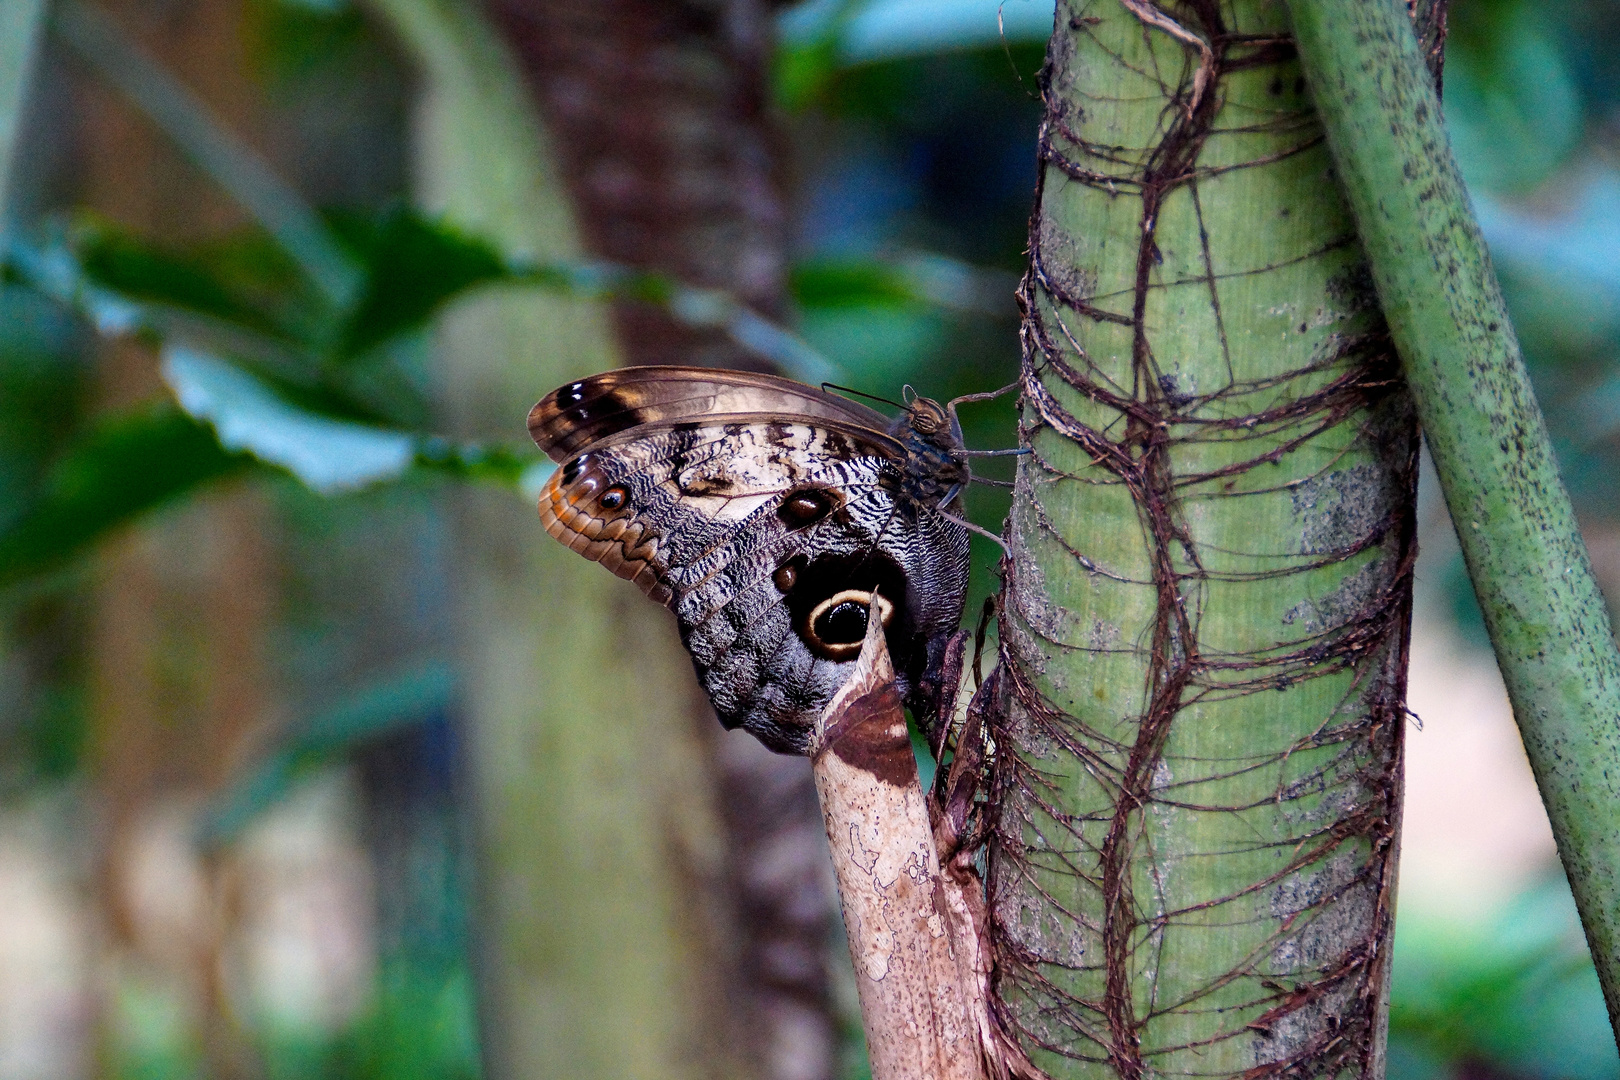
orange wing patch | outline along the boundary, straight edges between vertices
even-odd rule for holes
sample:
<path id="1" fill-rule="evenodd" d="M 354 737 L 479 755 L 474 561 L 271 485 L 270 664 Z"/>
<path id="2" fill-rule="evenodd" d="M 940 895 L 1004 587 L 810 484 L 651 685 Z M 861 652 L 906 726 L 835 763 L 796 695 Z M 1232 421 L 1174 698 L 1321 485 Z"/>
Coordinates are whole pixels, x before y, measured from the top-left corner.
<path id="1" fill-rule="evenodd" d="M 637 517 L 625 487 L 607 484 L 601 475 L 588 469 L 576 476 L 573 483 L 563 486 L 564 469 L 552 474 L 539 498 L 539 515 L 545 531 L 574 551 L 601 564 L 620 577 L 632 581 L 654 601 L 668 605 L 673 592 L 662 581 L 663 568 L 656 563 L 659 536 Z"/>

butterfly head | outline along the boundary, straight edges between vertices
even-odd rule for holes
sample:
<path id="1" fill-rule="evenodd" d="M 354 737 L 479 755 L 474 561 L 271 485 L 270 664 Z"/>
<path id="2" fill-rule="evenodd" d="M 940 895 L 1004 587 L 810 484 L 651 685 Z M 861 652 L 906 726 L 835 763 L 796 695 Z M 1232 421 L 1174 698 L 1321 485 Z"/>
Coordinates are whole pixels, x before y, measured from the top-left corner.
<path id="1" fill-rule="evenodd" d="M 936 400 L 918 395 L 912 387 L 908 385 L 903 388 L 902 399 L 906 411 L 891 424 L 892 433 L 899 435 L 913 433 L 930 442 L 949 447 L 961 445 L 963 438 L 960 425 L 951 409 Z"/>
<path id="2" fill-rule="evenodd" d="M 913 502 L 932 507 L 953 501 L 955 492 L 959 492 L 967 483 L 969 472 L 961 452 L 963 445 L 961 429 L 954 415 L 937 401 L 917 395 L 906 387 L 906 411 L 892 421 L 888 433 L 901 443 L 906 453 L 902 489 Z"/>

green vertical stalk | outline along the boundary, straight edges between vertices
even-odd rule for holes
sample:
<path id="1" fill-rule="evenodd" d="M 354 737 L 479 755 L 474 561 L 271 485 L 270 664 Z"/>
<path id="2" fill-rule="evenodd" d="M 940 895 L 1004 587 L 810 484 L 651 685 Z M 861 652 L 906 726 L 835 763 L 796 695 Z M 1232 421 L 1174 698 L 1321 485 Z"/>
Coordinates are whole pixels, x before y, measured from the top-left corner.
<path id="1" fill-rule="evenodd" d="M 1612 1021 L 1620 1020 L 1620 654 L 1486 250 L 1448 144 L 1438 99 L 1398 0 L 1290 0 L 1299 50 L 1417 408 L 1595 960 Z"/>
<path id="2" fill-rule="evenodd" d="M 1001 612 L 1000 720 L 989 883 L 1000 1014 L 1053 1077 L 1380 1076 L 1399 807 L 1418 431 L 1355 231 L 1290 41 L 1286 9 L 1262 0 L 1061 0 L 1045 73 L 1041 179 L 1024 294 L 1023 442 Z"/>

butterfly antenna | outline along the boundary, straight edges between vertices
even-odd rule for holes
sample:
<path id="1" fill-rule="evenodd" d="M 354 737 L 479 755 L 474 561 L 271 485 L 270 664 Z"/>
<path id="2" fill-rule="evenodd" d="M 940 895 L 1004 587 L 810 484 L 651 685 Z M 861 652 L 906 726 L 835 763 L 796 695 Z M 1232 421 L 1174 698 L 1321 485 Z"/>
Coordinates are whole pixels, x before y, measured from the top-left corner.
<path id="1" fill-rule="evenodd" d="M 1012 553 L 1001 537 L 967 520 L 942 509 L 938 509 L 938 513 L 949 520 L 996 543 L 1010 559 Z"/>
<path id="2" fill-rule="evenodd" d="M 960 396 L 952 400 L 948 407 L 953 409 L 959 404 L 993 400 L 1019 388 L 1020 383 L 1016 381 L 994 391 L 969 394 Z"/>
<path id="3" fill-rule="evenodd" d="M 946 408 L 953 430 L 960 441 L 962 437 L 962 430 L 957 410 L 959 405 L 996 399 L 1019 387 L 1020 383 L 1015 381 L 997 390 L 963 395 L 953 399 L 947 403 Z M 965 451 L 968 455 L 991 456 L 1009 452 L 1001 451 Z"/>
<path id="4" fill-rule="evenodd" d="M 829 382 L 823 382 L 819 385 L 823 391 L 831 390 L 860 397 L 904 409 L 906 406 L 891 399 L 871 394 L 849 387 Z"/>
<path id="5" fill-rule="evenodd" d="M 1015 381 L 997 390 L 963 395 L 951 400 L 946 407 L 954 423 L 957 418 L 957 409 L 959 405 L 966 403 L 974 403 L 996 399 L 1020 387 L 1020 383 Z"/>

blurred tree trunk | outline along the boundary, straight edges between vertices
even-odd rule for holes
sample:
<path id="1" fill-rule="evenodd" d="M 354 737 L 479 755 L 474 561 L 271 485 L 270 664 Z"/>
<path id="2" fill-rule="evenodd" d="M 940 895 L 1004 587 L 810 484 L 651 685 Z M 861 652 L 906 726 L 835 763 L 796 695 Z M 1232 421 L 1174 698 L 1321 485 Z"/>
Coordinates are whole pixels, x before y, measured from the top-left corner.
<path id="1" fill-rule="evenodd" d="M 786 219 L 779 173 L 777 140 L 769 123 L 767 78 L 773 34 L 768 0 L 487 0 L 526 74 L 552 136 L 559 167 L 577 209 L 584 246 L 597 257 L 674 275 L 687 284 L 723 288 L 767 315 L 778 316 L 786 309 Z M 650 305 L 620 304 L 614 310 L 625 362 L 758 368 L 760 362 L 718 331 L 689 329 Z"/>
<path id="2" fill-rule="evenodd" d="M 729 865 L 709 719 L 668 618 L 640 595 L 543 536 L 532 505 L 505 492 L 468 491 L 457 493 L 458 603 L 471 784 L 477 821 L 479 965 L 485 1059 L 491 1076 L 702 1077 L 753 1075 L 757 1070 L 737 984 L 736 927 L 726 887 Z M 377 0 L 420 63 L 424 81 L 417 122 L 419 195 L 423 203 L 524 258 L 569 259 L 583 255 L 560 169 L 510 56 L 474 8 L 456 3 Z M 442 326 L 445 396 L 454 431 L 502 439 L 521 438 L 526 411 L 541 394 L 568 379 L 610 367 L 618 360 L 606 311 L 593 304 L 525 292 L 477 300 L 452 313 Z"/>
<path id="3" fill-rule="evenodd" d="M 1357 236 L 1296 61 L 1285 8 L 1261 1 L 1061 3 L 1043 77 L 1042 171 L 1025 286 L 1022 458 L 1012 514 L 1012 555 L 1001 603 L 1000 730 L 990 862 L 1000 1010 L 1054 1077 L 1382 1076 L 1400 794 L 1418 435 Z M 1426 2 L 1415 13 L 1438 66 L 1441 11 Z"/>
<path id="4" fill-rule="evenodd" d="M 760 0 L 492 0 L 488 5 L 511 45 L 540 109 L 577 218 L 583 247 L 593 256 L 670 274 L 686 283 L 724 289 L 764 313 L 778 317 L 786 311 L 786 220 L 777 141 L 769 119 L 767 78 L 772 40 L 771 5 Z M 837 1041 L 826 960 L 835 908 L 814 788 L 807 762 L 770 754 L 745 735 L 723 733 L 699 699 L 700 722 L 720 777 L 719 799 L 727 856 L 725 884 L 737 923 L 740 967 L 729 1007 L 740 1022 L 750 1066 L 758 1075 L 786 1080 L 814 1080 L 832 1075 Z M 618 304 L 612 309 L 623 362 L 761 368 L 767 365 L 718 331 L 691 329 L 650 305 Z"/>
<path id="5" fill-rule="evenodd" d="M 196 1027 L 183 1035 L 200 1041 L 212 1075 L 229 1078 L 250 1072 L 247 1048 L 226 1007 L 221 959 L 225 868 L 196 862 L 189 852 L 189 816 L 209 790 L 225 781 L 246 736 L 265 721 L 270 706 L 266 637 L 273 606 L 275 568 L 265 541 L 266 509 L 257 491 L 221 491 L 169 511 L 111 543 L 99 564 L 89 647 L 90 759 L 101 822 L 97 895 L 110 948 L 111 985 L 103 987 L 102 1068 L 110 1073 L 120 1068 L 109 1027 L 112 1000 L 127 984 L 172 1000 Z M 172 240 L 199 239 L 243 222 L 239 212 L 133 108 L 92 75 L 80 81 L 76 103 L 81 127 L 76 201 L 142 233 Z M 242 49 L 241 8 L 234 0 L 189 0 L 162 6 L 127 1 L 110 8 L 119 21 L 240 133 L 256 128 L 255 95 Z M 104 346 L 99 365 L 100 403 L 107 409 L 126 408 L 166 395 L 158 377 L 156 353 L 144 345 L 123 341 Z"/>

